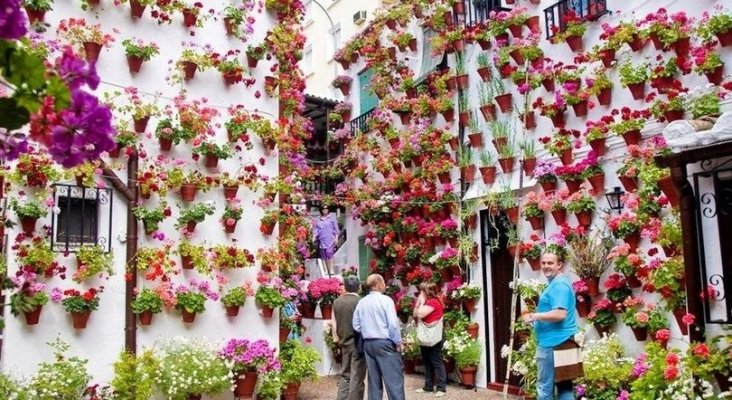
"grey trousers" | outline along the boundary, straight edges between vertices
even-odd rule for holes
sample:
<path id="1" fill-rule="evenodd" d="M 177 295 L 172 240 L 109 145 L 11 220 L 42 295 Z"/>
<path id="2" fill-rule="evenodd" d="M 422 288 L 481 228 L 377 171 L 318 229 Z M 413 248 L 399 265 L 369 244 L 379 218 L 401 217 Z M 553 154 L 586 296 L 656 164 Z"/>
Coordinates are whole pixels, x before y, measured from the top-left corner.
<path id="1" fill-rule="evenodd" d="M 387 339 L 368 339 L 364 341 L 364 349 L 368 373 L 368 400 L 382 400 L 383 396 L 383 387 L 385 383 L 387 395 L 389 400 L 405 400 L 403 365 L 402 356 L 392 341 Z"/>
<path id="2" fill-rule="evenodd" d="M 351 343 L 345 344 L 341 346 L 342 356 L 343 370 L 340 377 L 337 396 L 336 400 L 363 400 L 364 396 L 365 387 L 366 365 L 365 360 L 363 355 L 356 353 L 355 344 L 352 340 Z"/>

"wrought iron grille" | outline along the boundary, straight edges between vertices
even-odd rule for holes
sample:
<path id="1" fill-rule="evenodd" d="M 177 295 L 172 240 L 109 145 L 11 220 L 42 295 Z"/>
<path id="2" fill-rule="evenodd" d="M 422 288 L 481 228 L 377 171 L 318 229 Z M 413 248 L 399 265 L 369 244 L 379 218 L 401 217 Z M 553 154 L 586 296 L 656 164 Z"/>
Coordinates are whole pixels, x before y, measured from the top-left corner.
<path id="1" fill-rule="evenodd" d="M 710 161 L 701 162 L 702 172 L 693 173 L 693 186 L 695 195 L 699 257 L 699 263 L 702 275 L 704 296 L 704 310 L 706 323 L 727 324 L 732 323 L 732 296 L 727 296 L 732 290 L 732 248 L 729 244 L 732 240 L 732 168 L 719 168 L 732 161 L 730 159 L 722 164 L 711 165 Z M 715 230 L 717 234 L 715 242 Z"/>
<path id="2" fill-rule="evenodd" d="M 55 184 L 54 189 L 54 196 L 57 208 L 52 215 L 51 249 L 55 251 L 75 252 L 83 245 L 96 244 L 100 245 L 107 251 L 111 251 L 112 207 L 112 190 L 108 188 L 93 188 L 64 184 Z"/>
<path id="3" fill-rule="evenodd" d="M 459 20 L 461 16 L 453 15 L 453 17 L 457 23 L 464 23 L 464 25 L 470 27 L 476 25 L 480 25 L 485 24 L 491 11 L 507 11 L 508 9 L 501 6 L 501 0 L 459 0 L 464 4 L 465 14 L 462 21 Z"/>
<path id="4" fill-rule="evenodd" d="M 354 136 L 359 133 L 365 133 L 367 130 L 367 122 L 372 113 L 373 113 L 374 109 L 372 109 L 350 121 L 351 130 L 351 134 Z"/>
<path id="5" fill-rule="evenodd" d="M 607 7 L 606 0 L 562 0 L 544 9 L 546 32 L 546 38 L 549 39 L 557 33 L 566 30 L 565 18 L 570 11 L 574 11 L 579 18 L 584 21 L 593 21 L 604 15 L 609 13 Z"/>

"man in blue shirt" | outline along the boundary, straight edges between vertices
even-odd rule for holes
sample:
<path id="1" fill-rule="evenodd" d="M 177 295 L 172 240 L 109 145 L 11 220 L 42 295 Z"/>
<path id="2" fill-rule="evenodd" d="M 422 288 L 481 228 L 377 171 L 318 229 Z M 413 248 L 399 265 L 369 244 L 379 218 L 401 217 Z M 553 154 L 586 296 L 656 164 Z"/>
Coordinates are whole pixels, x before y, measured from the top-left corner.
<path id="1" fill-rule="evenodd" d="M 558 254 L 546 252 L 541 257 L 541 265 L 542 271 L 549 282 L 547 286 L 541 294 L 536 312 L 524 315 L 523 319 L 526 324 L 533 322 L 538 344 L 536 353 L 538 373 L 537 384 L 538 400 L 549 400 L 554 399 L 555 378 L 554 373 L 554 347 L 558 346 L 574 336 L 577 331 L 575 311 L 575 296 L 570 282 L 567 276 L 562 273 L 563 261 Z M 574 400 L 574 391 L 572 381 L 557 382 L 558 400 Z"/>
<path id="2" fill-rule="evenodd" d="M 373 274 L 367 277 L 366 285 L 371 292 L 358 303 L 354 312 L 352 324 L 355 331 L 360 333 L 363 339 L 363 347 L 366 360 L 368 375 L 368 400 L 383 400 L 383 388 L 385 384 L 388 400 L 405 400 L 403 366 L 401 352 L 402 344 L 399 320 L 397 316 L 394 301 L 383 293 L 386 287 L 383 277 L 378 274 Z"/>

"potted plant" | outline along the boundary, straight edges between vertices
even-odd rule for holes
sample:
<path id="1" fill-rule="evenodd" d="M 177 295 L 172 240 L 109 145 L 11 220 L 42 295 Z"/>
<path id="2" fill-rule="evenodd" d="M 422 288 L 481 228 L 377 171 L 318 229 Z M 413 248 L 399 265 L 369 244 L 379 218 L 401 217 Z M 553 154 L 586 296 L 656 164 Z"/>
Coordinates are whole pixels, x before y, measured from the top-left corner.
<path id="1" fill-rule="evenodd" d="M 181 265 L 183 269 L 193 269 L 198 270 L 199 274 L 206 275 L 210 274 L 212 268 L 209 266 L 208 251 L 204 246 L 194 244 L 185 239 L 180 241 L 178 248 L 178 252 L 181 258 Z"/>
<path id="2" fill-rule="evenodd" d="M 706 42 L 711 42 L 715 37 L 718 39 L 720 46 L 725 47 L 732 45 L 732 16 L 727 9 L 720 12 L 708 13 L 704 13 L 697 26 L 697 31 L 701 37 Z"/>
<path id="3" fill-rule="evenodd" d="M 257 382 L 257 386 L 255 389 L 257 397 L 263 400 L 275 400 L 280 399 L 282 393 L 283 385 L 282 379 L 280 378 L 280 374 L 273 372 L 269 372 L 258 377 Z"/>
<path id="4" fill-rule="evenodd" d="M 66 290 L 62 292 L 63 299 L 61 301 L 66 312 L 70 313 L 72 317 L 74 329 L 85 329 L 91 313 L 97 309 L 99 304 L 99 299 L 98 295 L 100 291 L 94 288 L 90 288 L 82 294 L 79 290 L 73 289 Z"/>
<path id="5" fill-rule="evenodd" d="M 54 1 L 52 0 L 23 0 L 22 4 L 28 16 L 30 24 L 34 24 L 38 22 L 43 22 L 44 20 L 45 13 L 52 10 Z"/>
<path id="6" fill-rule="evenodd" d="M 543 195 L 537 193 L 532 190 L 525 195 L 524 200 L 523 214 L 526 220 L 529 221 L 533 230 L 542 230 L 544 226 L 544 211 L 539 207 L 539 203 L 543 200 Z"/>
<path id="7" fill-rule="evenodd" d="M 256 68 L 258 62 L 265 58 L 266 53 L 266 49 L 262 46 L 248 45 L 245 52 L 247 59 L 249 69 L 250 68 Z"/>
<path id="8" fill-rule="evenodd" d="M 48 303 L 49 297 L 45 290 L 45 285 L 39 282 L 35 282 L 26 288 L 22 288 L 11 294 L 10 296 L 11 312 L 13 315 L 18 316 L 21 311 L 24 315 L 26 322 L 29 326 L 38 324 L 41 312 L 44 305 Z"/>
<path id="9" fill-rule="evenodd" d="M 246 283 L 245 284 L 231 288 L 222 296 L 221 301 L 224 305 L 227 316 L 233 317 L 238 315 L 240 307 L 244 306 L 247 297 L 254 296 L 254 292 L 250 284 Z"/>
<path id="10" fill-rule="evenodd" d="M 207 201 L 205 202 L 197 203 L 192 207 L 182 211 L 176 222 L 175 227 L 178 229 L 185 227 L 188 232 L 193 232 L 197 224 L 203 222 L 207 215 L 213 215 L 215 207 L 212 201 Z"/>
<path id="11" fill-rule="evenodd" d="M 169 187 L 174 188 L 179 188 L 181 200 L 186 201 L 194 201 L 197 190 L 207 191 L 214 182 L 213 177 L 204 177 L 200 171 L 196 170 L 185 171 L 180 168 L 174 168 L 168 171 L 167 180 Z"/>
<path id="12" fill-rule="evenodd" d="M 331 319 L 332 305 L 336 298 L 337 299 L 341 292 L 342 286 L 341 281 L 337 278 L 319 278 L 312 281 L 308 286 L 308 295 L 312 302 L 319 302 L 323 319 L 327 320 Z"/>
<path id="13" fill-rule="evenodd" d="M 87 367 L 88 360 L 67 354 L 70 346 L 58 339 L 47 344 L 54 350 L 53 360 L 39 363 L 37 372 L 32 376 L 25 389 L 26 396 L 19 399 L 52 400 L 67 400 L 83 398 L 85 392 L 92 378 Z"/>
<path id="14" fill-rule="evenodd" d="M 713 88 L 706 92 L 700 92 L 690 96 L 689 98 L 687 107 L 691 113 L 693 119 L 698 119 L 705 116 L 715 117 L 721 115 L 720 102 L 720 98 L 716 89 Z"/>
<path id="15" fill-rule="evenodd" d="M 216 168 L 218 165 L 218 161 L 227 159 L 234 155 L 230 147 L 226 144 L 219 145 L 215 143 L 205 141 L 193 149 L 193 153 L 196 154 L 205 156 L 205 166 L 208 168 Z"/>
<path id="16" fill-rule="evenodd" d="M 551 39 L 552 43 L 557 43 L 566 42 L 570 48 L 571 51 L 576 52 L 581 51 L 583 47 L 582 42 L 582 38 L 588 27 L 588 23 L 573 10 L 569 9 L 563 16 L 564 30 L 560 31 L 557 26 L 552 27 L 554 35 Z"/>
<path id="17" fill-rule="evenodd" d="M 632 110 L 628 107 L 624 107 L 619 110 L 613 110 L 612 114 L 616 116 L 620 115 L 620 120 L 615 119 L 615 122 L 610 125 L 610 130 L 617 135 L 622 136 L 627 146 L 636 145 L 640 142 L 641 136 L 641 130 L 644 126 L 646 121 L 651 112 L 647 110 Z"/>
<path id="18" fill-rule="evenodd" d="M 567 211 L 575 214 L 580 225 L 588 228 L 592 222 L 592 215 L 596 207 L 596 203 L 588 193 L 584 191 L 578 191 L 578 192 L 571 194 L 567 200 L 568 202 L 566 206 Z"/>
<path id="19" fill-rule="evenodd" d="M 332 86 L 341 90 L 342 94 L 345 96 L 349 95 L 352 78 L 346 75 L 338 75 L 332 82 Z"/>
<path id="20" fill-rule="evenodd" d="M 461 380 L 462 384 L 470 387 L 475 386 L 475 376 L 482 354 L 482 349 L 480 343 L 476 340 L 469 339 L 464 342 L 464 347 L 461 349 L 453 356 L 461 376 Z"/>
<path id="21" fill-rule="evenodd" d="M 567 262 L 572 268 L 573 272 L 581 278 L 588 285 L 588 294 L 593 297 L 599 295 L 599 278 L 610 265 L 611 261 L 608 257 L 611 247 L 611 243 L 608 239 L 597 232 L 576 236 L 567 246 Z"/>
<path id="22" fill-rule="evenodd" d="M 208 293 L 200 289 L 200 288 L 192 282 L 189 286 L 184 284 L 177 286 L 175 290 L 176 308 L 181 311 L 184 324 L 194 322 L 196 315 L 205 311 L 205 304 Z M 219 296 L 215 292 L 215 297 Z"/>
<path id="23" fill-rule="evenodd" d="M 144 288 L 135 294 L 135 297 L 131 304 L 132 311 L 139 316 L 140 324 L 144 326 L 150 325 L 152 320 L 153 314 L 161 313 L 163 304 L 162 300 L 159 294 L 150 288 Z"/>
<path id="24" fill-rule="evenodd" d="M 11 181 L 19 185 L 31 187 L 41 187 L 45 188 L 49 182 L 57 182 L 62 176 L 61 172 L 57 169 L 55 162 L 51 159 L 50 155 L 45 154 L 23 153 L 18 158 L 15 168 L 9 176 Z"/>
<path id="25" fill-rule="evenodd" d="M 482 291 L 481 287 L 472 281 L 470 282 L 463 283 L 452 291 L 450 297 L 454 300 L 462 302 L 466 309 L 470 312 L 474 311 L 476 307 L 477 301 L 481 297 Z"/>
<path id="26" fill-rule="evenodd" d="M 115 40 L 113 36 L 104 33 L 101 28 L 101 24 L 90 24 L 83 18 L 72 18 L 68 19 L 64 19 L 60 21 L 57 29 L 57 34 L 62 38 L 66 40 L 79 49 L 84 49 L 86 60 L 91 63 L 96 63 L 100 52 L 103 47 L 109 47 Z"/>
<path id="27" fill-rule="evenodd" d="M 157 362 L 157 368 L 154 375 L 155 385 L 165 397 L 172 399 L 184 399 L 193 396 L 198 397 L 202 394 L 215 395 L 227 391 L 233 384 L 230 374 L 230 370 L 224 358 L 219 355 L 217 346 L 203 338 L 187 338 L 179 337 L 169 338 L 156 342 L 153 349 Z"/>
<path id="28" fill-rule="evenodd" d="M 77 269 L 71 277 L 76 283 L 81 283 L 88 278 L 104 274 L 110 275 L 114 274 L 113 266 L 114 258 L 112 252 L 107 252 L 103 246 L 99 245 L 82 245 L 77 251 L 76 255 L 77 261 Z"/>
<path id="29" fill-rule="evenodd" d="M 645 85 L 649 78 L 649 64 L 645 63 L 635 63 L 628 61 L 619 66 L 621 84 L 629 89 L 632 95 L 635 100 L 642 100 L 645 95 Z"/>
<path id="30" fill-rule="evenodd" d="M 245 268 L 253 265 L 255 258 L 247 249 L 239 248 L 235 246 L 221 244 L 215 246 L 210 249 L 211 257 L 211 267 L 220 271 L 230 269 Z"/>
<path id="31" fill-rule="evenodd" d="M 159 54 L 159 48 L 157 44 L 153 42 L 147 43 L 147 44 L 140 39 L 136 39 L 126 39 L 122 41 L 123 48 L 124 47 L 130 73 L 135 73 L 139 72 L 144 61 L 148 61 L 155 55 Z"/>
<path id="32" fill-rule="evenodd" d="M 47 209 L 36 200 L 27 200 L 20 202 L 16 198 L 12 198 L 10 203 L 10 207 L 17 215 L 20 221 L 23 232 L 30 235 L 34 232 L 37 220 L 46 216 L 48 213 Z"/>
<path id="33" fill-rule="evenodd" d="M 243 212 L 243 208 L 233 199 L 226 202 L 224 212 L 221 217 L 220 221 L 224 227 L 225 233 L 232 233 L 235 231 L 237 222 L 242 218 Z"/>
<path id="34" fill-rule="evenodd" d="M 182 77 L 187 81 L 193 79 L 195 76 L 196 71 L 204 71 L 213 65 L 210 53 L 203 51 L 197 51 L 190 48 L 186 48 L 181 53 L 179 58 L 175 64 L 178 71 L 184 75 L 180 76 L 176 76 L 174 81 L 180 81 Z"/>
<path id="35" fill-rule="evenodd" d="M 231 35 L 239 39 L 245 39 L 249 33 L 247 31 L 241 29 L 241 25 L 245 23 L 250 7 L 247 3 L 238 6 L 230 5 L 226 6 L 223 11 L 223 19 L 227 35 Z"/>
<path id="36" fill-rule="evenodd" d="M 616 320 L 616 317 L 613 311 L 614 309 L 613 303 L 607 299 L 601 299 L 593 304 L 592 310 L 588 316 L 588 322 L 594 326 L 600 336 L 603 336 L 608 333 L 611 326 L 615 324 Z"/>
<path id="37" fill-rule="evenodd" d="M 255 387 L 258 373 L 264 374 L 274 372 L 279 372 L 280 365 L 275 355 L 275 351 L 266 340 L 262 339 L 254 341 L 243 339 L 231 338 L 218 353 L 218 356 L 225 360 L 231 366 L 230 370 L 235 376 L 235 382 L 234 395 L 238 398 L 244 398 L 251 397 Z"/>
<path id="38" fill-rule="evenodd" d="M 260 232 L 265 235 L 271 235 L 276 224 L 280 217 L 279 211 L 275 209 L 271 209 L 266 211 L 264 215 L 260 221 Z"/>
<path id="39" fill-rule="evenodd" d="M 286 300 L 278 288 L 277 285 L 276 279 L 272 278 L 264 283 L 260 283 L 260 285 L 257 289 L 255 295 L 255 300 L 257 305 L 262 308 L 262 313 L 265 318 L 271 318 L 273 310 L 281 307 L 286 304 Z"/>
<path id="40" fill-rule="evenodd" d="M 281 365 L 280 376 L 285 387 L 283 393 L 284 400 L 296 400 L 300 385 L 303 380 L 317 376 L 317 371 L 314 364 L 321 360 L 319 353 L 313 348 L 309 346 L 305 346 L 298 340 L 288 340 L 282 347 L 279 358 Z"/>
<path id="41" fill-rule="evenodd" d="M 494 164 L 494 157 L 492 153 L 487 150 L 483 150 L 479 155 L 479 160 L 480 164 L 479 168 L 483 181 L 487 185 L 491 185 L 495 182 L 496 176 L 496 168 Z"/>
<path id="42" fill-rule="evenodd" d="M 158 229 L 159 223 L 172 215 L 171 211 L 166 202 L 162 201 L 157 208 L 146 208 L 141 206 L 134 208 L 133 213 L 137 219 L 142 221 L 146 235 L 150 235 Z"/>

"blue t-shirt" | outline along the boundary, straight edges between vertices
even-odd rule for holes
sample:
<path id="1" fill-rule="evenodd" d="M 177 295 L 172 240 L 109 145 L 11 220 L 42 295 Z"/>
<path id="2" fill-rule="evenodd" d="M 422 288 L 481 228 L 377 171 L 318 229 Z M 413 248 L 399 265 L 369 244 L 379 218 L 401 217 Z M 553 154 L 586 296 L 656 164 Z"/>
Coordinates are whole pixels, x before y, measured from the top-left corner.
<path id="1" fill-rule="evenodd" d="M 575 296 L 571 285 L 566 275 L 561 274 L 551 280 L 540 296 L 539 302 L 537 308 L 537 312 L 545 312 L 557 309 L 563 309 L 567 311 L 566 319 L 558 322 L 535 321 L 535 330 L 539 346 L 546 347 L 554 347 L 562 343 L 574 335 L 577 331 L 575 306 L 576 302 Z"/>

